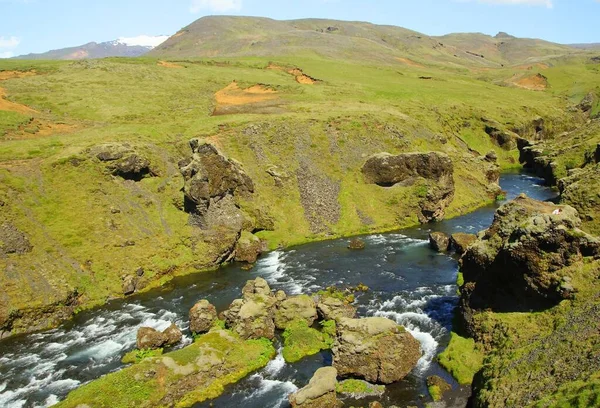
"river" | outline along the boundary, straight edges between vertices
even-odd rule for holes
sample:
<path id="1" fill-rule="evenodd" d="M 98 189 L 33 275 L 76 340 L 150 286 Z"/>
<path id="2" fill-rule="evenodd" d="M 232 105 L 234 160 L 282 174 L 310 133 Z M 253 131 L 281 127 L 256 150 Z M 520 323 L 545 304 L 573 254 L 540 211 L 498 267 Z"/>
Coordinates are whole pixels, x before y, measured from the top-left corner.
<path id="1" fill-rule="evenodd" d="M 448 343 L 457 296 L 456 277 L 458 269 L 457 260 L 449 255 L 436 253 L 429 248 L 427 237 L 430 231 L 475 233 L 490 226 L 497 205 L 491 205 L 466 215 L 432 225 L 390 233 L 365 236 L 366 249 L 362 251 L 347 250 L 347 239 L 320 242 L 266 254 L 250 272 L 243 271 L 235 264 L 214 272 L 198 274 L 176 279 L 164 288 L 123 300 L 112 301 L 100 308 L 80 313 L 72 320 L 53 330 L 24 336 L 16 336 L 0 342 L 0 406 L 8 408 L 27 407 L 48 407 L 63 399 L 69 391 L 84 383 L 123 367 L 120 358 L 135 347 L 137 329 L 143 325 L 163 330 L 173 321 L 186 332 L 188 311 L 199 299 L 209 299 L 221 312 L 238 296 L 247 280 L 260 276 L 266 279 L 273 289 L 283 289 L 289 294 L 312 293 L 332 285 L 340 286 L 366 284 L 371 290 L 356 297 L 359 316 L 386 316 L 403 325 L 420 341 L 424 354 L 417 366 L 405 380 L 389 387 L 381 401 L 385 404 L 425 406 L 427 392 L 425 378 L 436 373 L 449 381 L 460 394 L 460 387 L 433 359 Z M 292 365 L 285 364 L 280 355 L 261 371 L 228 388 L 226 393 L 218 399 L 198 406 L 261 408 L 288 408 L 287 395 L 306 384 L 317 368 L 331 364 L 331 353 L 323 352 Z M 511 173 L 501 176 L 501 186 L 507 193 L 507 199 L 512 199 L 521 193 L 540 200 L 553 199 L 556 193 L 543 186 L 543 180 L 524 174 Z M 188 334 L 181 345 L 189 344 L 192 338 Z"/>

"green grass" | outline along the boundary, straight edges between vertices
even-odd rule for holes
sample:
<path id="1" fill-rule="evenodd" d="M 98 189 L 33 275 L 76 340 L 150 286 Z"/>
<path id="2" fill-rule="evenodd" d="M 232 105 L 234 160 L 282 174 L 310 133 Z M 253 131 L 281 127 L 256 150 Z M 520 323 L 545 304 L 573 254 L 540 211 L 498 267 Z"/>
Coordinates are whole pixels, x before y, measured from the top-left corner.
<path id="1" fill-rule="evenodd" d="M 336 388 L 336 392 L 341 394 L 358 395 L 366 395 L 381 394 L 385 390 L 385 386 L 381 385 L 373 385 L 361 380 L 349 379 L 338 383 Z"/>
<path id="2" fill-rule="evenodd" d="M 464 338 L 453 332 L 452 331 L 450 342 L 446 350 L 438 356 L 438 360 L 441 366 L 445 368 L 460 384 L 465 385 L 471 384 L 474 376 L 481 368 L 483 364 L 484 354 L 478 347 L 473 339 Z"/>
<path id="3" fill-rule="evenodd" d="M 325 324 L 322 331 L 309 327 L 305 320 L 298 320 L 289 324 L 282 336 L 284 341 L 284 347 L 282 353 L 286 362 L 290 363 L 294 363 L 299 361 L 305 357 L 318 353 L 319 351 L 332 348 L 333 343 L 333 339 L 330 333 L 335 329 L 335 324 Z"/>
<path id="4" fill-rule="evenodd" d="M 147 358 L 153 357 L 157 357 L 163 354 L 163 349 L 152 350 L 151 349 L 143 350 L 136 349 L 124 355 L 121 361 L 123 364 L 127 364 L 138 363 Z"/>

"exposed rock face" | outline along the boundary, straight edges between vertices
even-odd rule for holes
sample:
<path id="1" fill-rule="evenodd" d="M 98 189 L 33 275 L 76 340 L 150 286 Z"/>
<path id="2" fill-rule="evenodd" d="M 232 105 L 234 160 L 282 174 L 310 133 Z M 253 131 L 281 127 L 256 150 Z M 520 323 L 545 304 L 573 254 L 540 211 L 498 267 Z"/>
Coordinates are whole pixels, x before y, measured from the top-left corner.
<path id="1" fill-rule="evenodd" d="M 361 250 L 365 248 L 366 247 L 365 243 L 361 239 L 355 238 L 351 240 L 348 245 L 348 248 L 354 250 Z"/>
<path id="2" fill-rule="evenodd" d="M 275 322 L 275 326 L 279 329 L 284 330 L 292 322 L 296 320 L 305 320 L 309 327 L 317 320 L 317 311 L 315 302 L 309 295 L 300 295 L 295 296 L 289 297 L 281 302 L 277 308 L 274 318 Z"/>
<path id="3" fill-rule="evenodd" d="M 570 172 L 568 177 L 559 180 L 558 187 L 561 194 L 561 202 L 572 206 L 577 209 L 581 218 L 585 221 L 596 221 L 600 219 L 600 195 L 597 193 L 600 192 L 600 165 L 589 165 L 582 169 L 575 169 Z M 596 233 L 600 231 L 592 231 Z"/>
<path id="4" fill-rule="evenodd" d="M 223 318 L 225 319 L 227 327 L 230 327 L 244 339 L 254 339 L 263 338 L 273 339 L 275 334 L 275 326 L 274 317 L 277 298 L 271 294 L 271 290 L 267 282 L 262 277 L 248 282 L 242 290 L 243 298 L 234 300 L 227 311 L 223 312 Z"/>
<path id="5" fill-rule="evenodd" d="M 383 187 L 390 187 L 397 184 L 412 185 L 421 177 L 430 183 L 425 199 L 421 202 L 421 211 L 418 215 L 420 222 L 425 223 L 443 219 L 446 207 L 451 203 L 454 197 L 453 163 L 447 155 L 437 152 L 428 153 L 409 153 L 396 156 L 386 153 L 381 153 L 369 158 L 361 170 L 367 183 L 376 184 Z"/>
<path id="6" fill-rule="evenodd" d="M 176 344 L 181 341 L 182 335 L 181 331 L 177 327 L 177 326 L 173 324 L 168 328 L 162 332 L 149 327 L 143 327 L 138 330 L 137 335 L 137 347 L 139 350 L 156 349 Z"/>
<path id="7" fill-rule="evenodd" d="M 485 309 L 490 308 L 496 311 L 513 311 L 528 310 L 551 305 L 563 299 L 572 297 L 572 290 L 565 284 L 565 277 L 555 272 L 586 257 L 600 254 L 600 241 L 579 229 L 581 222 L 575 209 L 569 206 L 558 206 L 533 200 L 523 195 L 497 210 L 492 226 L 469 248 L 462 259 L 462 270 L 465 280 L 465 284 L 462 289 L 461 305 L 467 321 L 472 309 Z"/>
<path id="8" fill-rule="evenodd" d="M 289 400 L 292 407 L 313 408 L 335 408 L 341 406 L 336 397 L 337 375 L 337 370 L 332 367 L 325 367 L 317 370 L 307 386 L 294 393 L 289 396 Z"/>
<path id="9" fill-rule="evenodd" d="M 223 228 L 237 231 L 241 231 L 244 225 L 245 217 L 241 210 L 237 207 L 234 199 L 235 195 L 245 195 L 253 193 L 254 189 L 253 182 L 242 169 L 240 164 L 221 155 L 214 146 L 196 139 L 191 139 L 190 144 L 193 153 L 191 158 L 179 163 L 180 170 L 184 178 L 185 209 L 193 216 L 191 221 L 204 229 L 214 229 Z"/>
<path id="10" fill-rule="evenodd" d="M 342 318 L 354 318 L 356 314 L 356 309 L 349 303 L 335 297 L 329 296 L 319 296 L 317 300 L 317 309 L 320 317 L 325 320 L 338 320 Z"/>
<path id="11" fill-rule="evenodd" d="M 189 312 L 190 328 L 191 332 L 199 334 L 208 332 L 217 318 L 216 308 L 207 300 L 201 300 L 192 307 Z"/>
<path id="12" fill-rule="evenodd" d="M 333 364 L 341 377 L 350 376 L 362 378 L 369 382 L 389 384 L 400 380 L 407 376 L 416 365 L 421 355 L 420 344 L 413 336 L 393 321 L 385 318 L 373 317 L 362 319 L 353 319 L 343 318 L 339 320 L 336 340 L 333 348 L 334 360 Z"/>
<path id="13" fill-rule="evenodd" d="M 137 181 L 148 175 L 153 175 L 150 166 L 150 161 L 145 157 L 135 151 L 129 144 L 113 143 L 109 143 L 96 146 L 90 149 L 90 154 L 102 162 L 107 162 L 107 168 L 113 175 L 121 177 L 125 179 Z"/>
<path id="14" fill-rule="evenodd" d="M 593 108 L 597 100 L 597 95 L 593 92 L 589 92 L 582 100 L 577 106 L 581 111 L 586 113 L 590 112 Z"/>
<path id="15" fill-rule="evenodd" d="M 485 127 L 485 131 L 490 137 L 493 141 L 496 144 L 500 147 L 505 150 L 512 150 L 517 147 L 516 143 L 516 139 L 517 135 L 511 132 L 505 131 L 501 129 L 499 124 L 495 122 L 491 121 L 486 121 Z"/>
<path id="16" fill-rule="evenodd" d="M 555 185 L 557 181 L 556 173 L 557 169 L 557 164 L 549 157 L 544 155 L 543 149 L 535 143 L 519 137 L 518 144 L 520 155 L 519 161 L 526 168 L 533 170 L 537 176 L 545 179 L 548 184 Z"/>
<path id="17" fill-rule="evenodd" d="M 12 224 L 10 223 L 5 223 L 0 226 L 0 255 L 13 254 L 23 254 L 32 251 L 32 246 L 27 236 Z"/>
<path id="18" fill-rule="evenodd" d="M 473 234 L 461 233 L 456 233 L 451 235 L 450 242 L 451 246 L 453 247 L 457 254 L 461 255 L 465 253 L 470 245 L 477 241 L 477 236 Z"/>
<path id="19" fill-rule="evenodd" d="M 256 236 L 248 232 L 243 231 L 240 238 L 237 242 L 235 249 L 235 261 L 240 262 L 244 262 L 252 264 L 256 262 L 258 257 L 265 249 L 265 243 Z"/>
<path id="20" fill-rule="evenodd" d="M 447 234 L 440 232 L 431 232 L 429 236 L 430 247 L 436 251 L 441 252 L 446 252 L 449 248 L 450 242 L 450 238 Z"/>

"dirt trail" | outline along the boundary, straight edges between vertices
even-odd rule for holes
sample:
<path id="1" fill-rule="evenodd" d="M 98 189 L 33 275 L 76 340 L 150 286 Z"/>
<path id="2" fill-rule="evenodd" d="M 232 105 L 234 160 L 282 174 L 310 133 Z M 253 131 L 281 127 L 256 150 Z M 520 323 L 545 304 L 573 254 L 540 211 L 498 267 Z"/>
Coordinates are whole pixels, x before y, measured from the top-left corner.
<path id="1" fill-rule="evenodd" d="M 173 63 L 166 61 L 158 61 L 157 65 L 167 68 L 174 68 L 178 69 L 180 68 L 184 68 L 183 66 Z"/>
<path id="2" fill-rule="evenodd" d="M 296 81 L 301 84 L 308 85 L 312 85 L 320 81 L 314 78 L 307 75 L 299 68 L 288 68 L 271 63 L 265 68 L 271 70 L 276 70 L 286 72 L 291 75 L 294 76 Z"/>
<path id="3" fill-rule="evenodd" d="M 241 89 L 235 81 L 215 94 L 215 98 L 218 105 L 225 105 L 230 106 L 243 105 L 262 102 L 277 99 L 277 91 L 266 87 L 266 86 L 258 84 L 246 89 Z"/>

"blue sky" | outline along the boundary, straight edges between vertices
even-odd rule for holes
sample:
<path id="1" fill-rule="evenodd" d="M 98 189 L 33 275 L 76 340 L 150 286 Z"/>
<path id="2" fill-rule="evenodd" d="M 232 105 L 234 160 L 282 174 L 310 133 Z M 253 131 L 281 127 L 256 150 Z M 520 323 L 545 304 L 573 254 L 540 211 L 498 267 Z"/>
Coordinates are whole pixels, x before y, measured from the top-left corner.
<path id="1" fill-rule="evenodd" d="M 432 35 L 440 35 L 452 32 L 481 32 L 493 35 L 502 30 L 517 36 L 540 38 L 562 43 L 600 42 L 600 0 L 380 0 L 376 1 L 358 0 L 107 0 L 97 1 L 75 0 L 0 0 L 0 58 L 78 45 L 93 41 L 99 42 L 142 35 L 170 35 L 201 16 L 216 14 L 263 16 L 278 19 L 290 19 L 311 17 L 367 21 L 375 23 L 397 25 Z"/>

